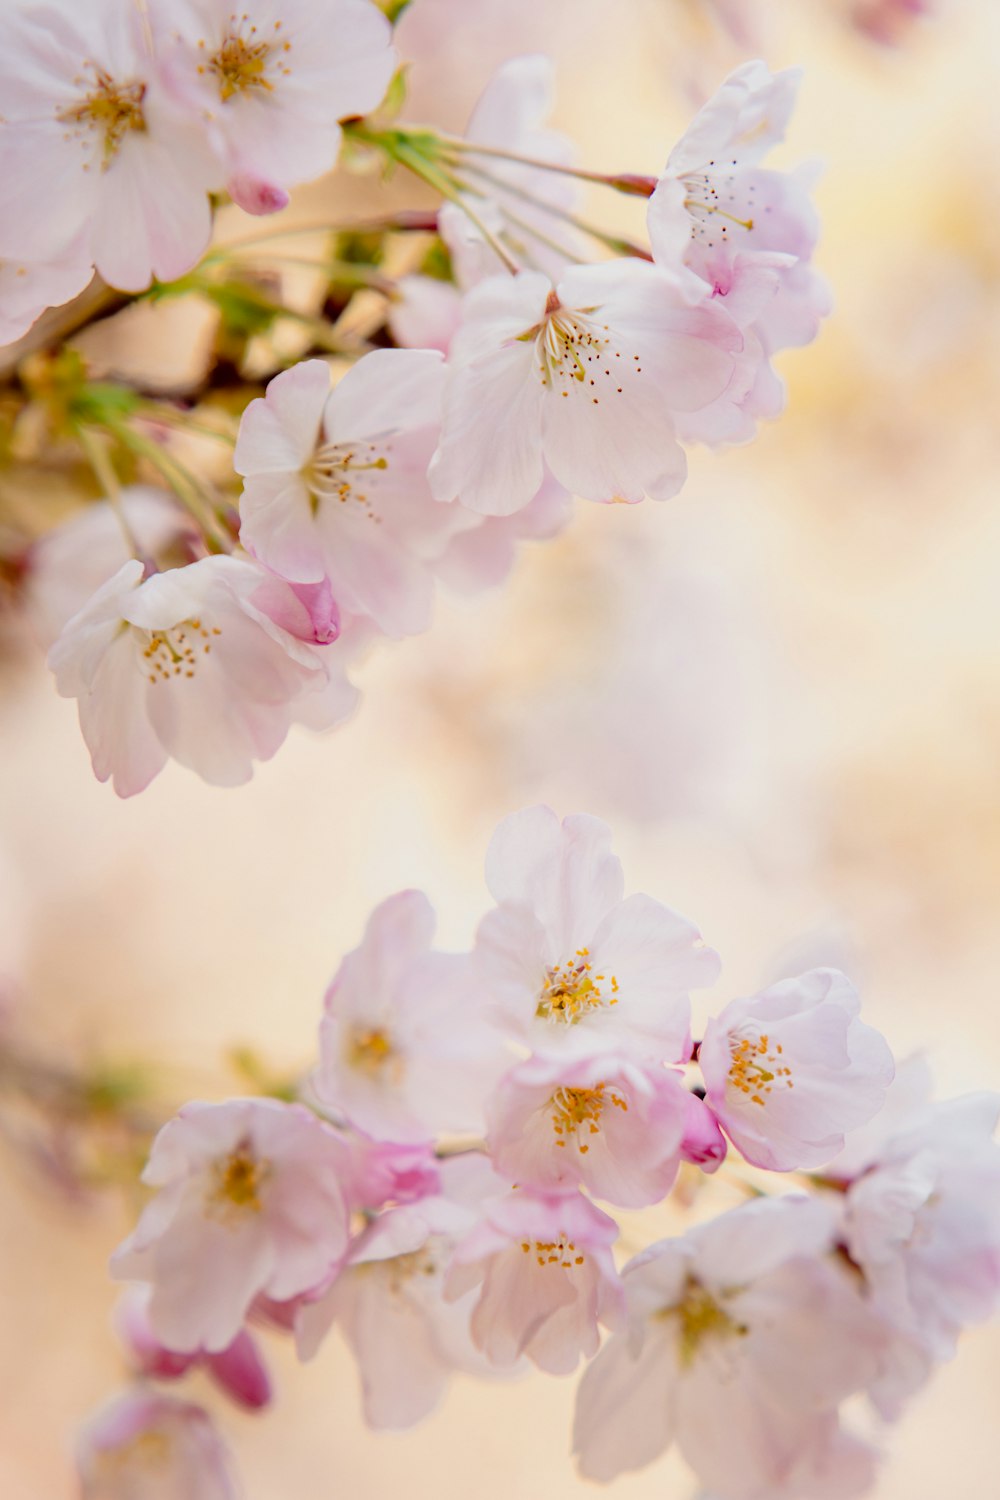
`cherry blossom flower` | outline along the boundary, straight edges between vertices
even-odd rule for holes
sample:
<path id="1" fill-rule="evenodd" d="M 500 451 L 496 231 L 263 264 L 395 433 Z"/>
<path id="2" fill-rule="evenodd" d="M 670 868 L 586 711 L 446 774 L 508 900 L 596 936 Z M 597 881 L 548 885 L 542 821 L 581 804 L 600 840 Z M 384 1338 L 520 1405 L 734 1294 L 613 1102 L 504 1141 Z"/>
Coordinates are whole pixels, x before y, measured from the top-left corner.
<path id="1" fill-rule="evenodd" d="M 142 1181 L 160 1190 L 144 1211 L 136 1228 L 111 1258 L 115 1278 L 150 1283 L 149 1320 L 155 1337 L 172 1351 L 217 1353 L 230 1347 L 258 1293 L 282 1302 L 319 1285 L 347 1251 L 348 1211 L 342 1186 L 347 1162 L 341 1137 L 303 1107 L 267 1099 L 246 1099 L 217 1104 L 190 1103 L 156 1136 Z"/>
<path id="2" fill-rule="evenodd" d="M 239 205 L 251 213 L 272 212 L 288 203 L 287 188 L 320 176 L 336 164 L 341 142 L 340 120 L 374 110 L 382 99 L 397 63 L 385 14 L 367 0 L 243 0 L 235 10 L 231 0 L 176 0 L 153 17 L 165 56 L 165 73 L 180 102 L 204 123 L 209 140 L 224 169 L 228 191 Z"/>
<path id="3" fill-rule="evenodd" d="M 331 392 L 328 366 L 321 360 L 308 360 L 273 378 L 264 397 L 250 403 L 242 420 L 234 461 L 245 482 L 241 504 L 241 541 L 260 561 L 288 579 L 309 583 L 328 577 L 339 606 L 355 615 L 370 617 L 381 631 L 397 637 L 424 630 L 430 622 L 434 582 L 429 566 L 458 528 L 475 525 L 475 518 L 434 500 L 426 481 L 427 464 L 435 442 L 445 373 L 441 356 L 433 351 L 377 350 L 360 359 Z"/>
<path id="4" fill-rule="evenodd" d="M 679 267 L 719 247 L 734 250 L 781 250 L 799 257 L 810 255 L 815 239 L 815 216 L 807 200 L 796 193 L 788 175 L 759 168 L 763 156 L 783 139 L 794 107 L 802 69 L 791 68 L 774 75 L 759 60 L 737 68 L 702 109 L 674 148 L 650 202 L 648 224 L 654 255 L 661 263 Z"/>
<path id="5" fill-rule="evenodd" d="M 470 192 L 463 195 L 478 220 L 523 263 L 555 277 L 569 264 L 580 239 L 560 218 L 574 207 L 579 197 L 579 184 L 573 177 L 473 152 L 461 157 L 460 176 L 469 182 Z M 559 165 L 572 165 L 576 151 L 567 137 L 544 126 L 553 106 L 554 72 L 552 60 L 541 53 L 508 59 L 497 69 L 480 98 L 462 135 L 468 143 Z M 449 249 L 457 285 L 465 291 L 503 268 L 497 254 L 459 203 L 444 203 L 438 214 L 439 231 Z M 552 239 L 565 246 L 565 254 L 553 246 Z"/>
<path id="6" fill-rule="evenodd" d="M 87 604 L 92 596 L 132 557 L 119 518 L 120 511 L 143 557 L 151 558 L 160 567 L 172 567 L 193 561 L 202 553 L 200 534 L 189 516 L 168 492 L 151 486 L 135 485 L 123 487 L 116 505 L 105 499 L 92 504 L 40 537 L 31 547 L 26 559 L 25 602 L 35 635 L 47 649 L 54 642 L 70 619 Z"/>
<path id="7" fill-rule="evenodd" d="M 94 264 L 106 282 L 127 291 L 142 291 L 154 276 L 170 282 L 191 268 L 208 243 L 212 217 L 206 193 L 218 171 L 196 122 L 175 107 L 161 85 L 139 8 L 113 0 L 88 0 L 87 5 L 33 7 L 10 16 L 0 69 L 5 124 L 0 139 L 0 180 L 3 196 L 0 256 L 50 265 L 68 252 Z"/>
<path id="8" fill-rule="evenodd" d="M 483 1375 L 493 1371 L 471 1341 L 469 1324 L 474 1292 L 450 1302 L 443 1297 L 444 1279 L 457 1236 L 474 1223 L 473 1201 L 502 1186 L 483 1157 L 476 1154 L 451 1158 L 442 1163 L 440 1192 L 408 1207 L 391 1208 L 373 1221 L 356 1239 L 342 1269 L 323 1298 L 302 1304 L 295 1317 L 296 1344 L 301 1358 L 311 1359 L 331 1326 L 338 1326 L 357 1361 L 361 1378 L 365 1419 L 373 1428 L 408 1428 L 436 1408 L 453 1373 L 458 1370 Z"/>
<path id="9" fill-rule="evenodd" d="M 859 1143 L 849 1138 L 845 1154 L 830 1164 L 825 1176 L 844 1185 L 844 1237 L 852 1260 L 864 1275 L 871 1303 L 897 1335 L 873 1395 L 885 1415 L 897 1416 L 904 1400 L 923 1384 L 935 1364 L 951 1359 L 961 1330 L 992 1317 L 1000 1307 L 1000 1150 L 993 1139 L 1000 1111 L 1000 1095 L 978 1094 L 932 1105 L 924 1089 L 929 1081 L 920 1060 L 903 1068 L 898 1106 L 892 1091 L 880 1143 L 873 1127 L 867 1131 L 868 1149 L 859 1154 Z"/>
<path id="10" fill-rule="evenodd" d="M 238 1490 L 228 1454 L 207 1413 L 200 1407 L 138 1387 L 115 1398 L 91 1418 L 77 1441 L 77 1461 L 84 1500 L 171 1500 L 182 1494 L 186 1500 L 238 1500 Z"/>
<path id="11" fill-rule="evenodd" d="M 215 556 L 144 579 L 140 561 L 125 563 L 67 624 L 48 656 L 61 695 L 79 698 L 80 723 L 99 781 L 111 777 L 118 795 L 128 796 L 143 790 L 171 757 L 216 785 L 237 785 L 251 778 L 254 759 L 269 759 L 283 743 L 291 721 L 308 716 L 311 696 L 323 707 L 319 718 L 328 725 L 346 718 L 357 700 L 354 688 L 302 637 L 311 638 L 308 611 L 300 604 L 301 627 L 292 634 L 267 613 L 276 583 L 252 562 L 228 556 Z"/>
<path id="12" fill-rule="evenodd" d="M 567 490 L 594 501 L 667 499 L 685 482 L 686 460 L 673 432 L 676 413 L 699 411 L 723 393 L 731 378 L 744 340 L 732 320 L 718 305 L 688 306 L 671 275 L 645 262 L 628 261 L 570 268 L 554 287 L 540 272 L 488 278 L 467 295 L 463 323 L 452 344 L 441 440 L 429 472 L 435 495 L 489 515 L 507 515 L 525 506 L 541 487 L 545 465 Z"/>
<path id="13" fill-rule="evenodd" d="M 482 1100 L 507 1063 L 502 1039 L 489 1023 L 478 995 L 475 972 L 465 956 L 430 951 L 436 918 L 424 894 L 411 889 L 388 899 L 372 912 L 361 945 L 345 957 L 329 989 L 321 1032 L 321 1063 L 312 1083 L 319 1101 L 374 1138 L 399 1142 L 424 1142 L 439 1133 L 479 1133 L 482 1129 Z"/>
<path id="14" fill-rule="evenodd" d="M 624 899 L 624 875 L 610 847 L 610 830 L 599 820 L 579 814 L 561 822 L 551 809 L 540 805 L 509 816 L 497 828 L 487 852 L 486 879 L 498 906 L 483 919 L 477 934 L 475 951 L 484 990 L 493 1003 L 498 1019 L 517 1040 L 544 1054 L 563 1049 L 586 1055 L 604 1047 L 668 1062 L 684 1061 L 690 1052 L 689 989 L 713 983 L 719 971 L 718 956 L 704 944 L 694 924 L 646 895 L 636 894 Z"/>
<path id="15" fill-rule="evenodd" d="M 227 1348 L 213 1353 L 200 1350 L 180 1354 L 167 1348 L 157 1339 L 150 1324 L 149 1305 L 151 1290 L 148 1286 L 135 1285 L 126 1288 L 115 1310 L 116 1329 L 138 1374 L 162 1380 L 180 1379 L 194 1368 L 203 1367 L 214 1383 L 238 1404 L 250 1410 L 258 1410 L 268 1405 L 271 1398 L 271 1386 L 267 1370 L 253 1336 L 243 1328 Z"/>
<path id="16" fill-rule="evenodd" d="M 670 1189 L 680 1161 L 687 1118 L 685 1100 L 689 1097 L 677 1074 L 655 1065 L 641 1066 L 608 1050 L 591 1057 L 535 1056 L 518 1065 L 502 1080 L 488 1107 L 488 1144 L 497 1169 L 513 1181 L 539 1189 L 583 1187 L 596 1198 L 634 1209 L 661 1201 Z"/>
<path id="17" fill-rule="evenodd" d="M 703 1485 L 722 1500 L 770 1500 L 777 1494 L 802 1500 L 816 1492 L 791 1480 L 812 1470 L 830 1450 L 832 1422 L 840 1400 L 866 1386 L 877 1366 L 882 1337 L 847 1274 L 822 1255 L 833 1243 L 835 1217 L 826 1204 L 799 1196 L 751 1202 L 696 1228 L 682 1238 L 662 1240 L 633 1259 L 623 1270 L 627 1317 L 585 1373 L 579 1389 L 574 1441 L 584 1475 L 603 1481 L 650 1463 L 675 1442 Z"/>
<path id="18" fill-rule="evenodd" d="M 69 251 L 60 258 L 47 263 L 0 259 L 0 346 L 9 345 L 23 336 L 45 309 L 66 303 L 83 291 L 92 278 L 93 266 L 81 253 Z"/>
<path id="19" fill-rule="evenodd" d="M 673 151 L 649 204 L 648 228 L 655 261 L 686 273 L 692 295 L 702 296 L 707 282 L 714 298 L 732 296 L 731 280 L 738 257 L 751 261 L 762 252 L 776 282 L 771 296 L 760 308 L 753 327 L 767 352 L 810 342 L 831 305 L 827 285 L 809 263 L 818 235 L 818 221 L 810 196 L 817 173 L 808 163 L 792 172 L 771 171 L 758 165 L 766 152 L 783 138 L 795 101 L 801 70 L 790 68 L 773 76 L 762 62 L 751 62 L 737 69 L 703 108 Z M 749 322 L 736 318 L 744 332 Z M 788 258 L 775 262 L 775 253 Z"/>
<path id="20" fill-rule="evenodd" d="M 823 1165 L 842 1148 L 846 1132 L 872 1118 L 882 1106 L 895 1069 L 891 1053 L 882 1035 L 858 1019 L 859 996 L 844 974 L 832 969 L 816 969 L 796 978 L 784 980 L 753 997 L 733 1001 L 709 1023 L 698 1055 L 707 1088 L 707 1101 L 733 1143 L 754 1165 L 778 1171 Z"/>
<path id="21" fill-rule="evenodd" d="M 481 1221 L 457 1245 L 446 1283 L 446 1296 L 454 1300 L 480 1286 L 471 1321 L 472 1340 L 494 1365 L 512 1366 L 524 1355 L 550 1374 L 568 1374 L 597 1351 L 600 1340 L 598 1324 L 613 1325 L 621 1309 L 621 1290 L 610 1249 L 618 1234 L 616 1223 L 580 1194 L 538 1193 L 526 1189 L 486 1201 Z"/>

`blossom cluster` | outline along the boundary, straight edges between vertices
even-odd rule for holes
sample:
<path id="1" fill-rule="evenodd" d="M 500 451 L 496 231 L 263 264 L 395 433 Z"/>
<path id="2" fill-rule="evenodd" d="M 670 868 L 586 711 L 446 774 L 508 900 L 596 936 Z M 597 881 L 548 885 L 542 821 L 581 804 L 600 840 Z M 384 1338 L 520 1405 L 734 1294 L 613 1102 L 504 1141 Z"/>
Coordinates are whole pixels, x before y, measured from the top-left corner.
<path id="1" fill-rule="evenodd" d="M 198 1364 L 244 1408 L 262 1408 L 270 1395 L 259 1330 L 281 1330 L 309 1361 L 335 1326 L 357 1359 L 365 1418 L 375 1428 L 406 1428 L 429 1414 L 453 1373 L 499 1376 L 529 1367 L 568 1377 L 582 1366 L 573 1442 L 582 1474 L 606 1482 L 676 1446 L 708 1492 L 722 1500 L 849 1500 L 873 1484 L 876 1450 L 841 1420 L 844 1401 L 865 1393 L 883 1417 L 895 1417 L 968 1325 L 991 1315 L 1000 1300 L 1000 1153 L 992 1140 L 1000 1099 L 979 1095 L 933 1105 L 923 1063 L 895 1064 L 884 1037 L 860 1019 L 858 994 L 843 973 L 819 968 L 724 1005 L 693 1042 L 690 993 L 717 981 L 720 962 L 692 922 L 646 894 L 629 894 L 605 824 L 535 806 L 505 819 L 487 850 L 486 881 L 494 901 L 465 954 L 434 949 L 435 914 L 424 894 L 409 889 L 381 903 L 329 986 L 319 1031 L 318 1061 L 297 1103 L 257 1097 L 188 1105 L 157 1135 L 143 1179 L 154 1194 L 111 1266 L 129 1285 L 117 1321 L 138 1382 L 91 1423 L 79 1444 L 85 1495 L 111 1500 L 136 1493 L 151 1449 L 176 1479 L 176 1492 L 217 1500 L 235 1494 L 229 1461 L 203 1410 L 158 1389 Z M 695 1227 L 652 1242 L 628 1260 L 616 1252 L 619 1212 L 651 1207 L 696 1208 Z M 710 1218 L 703 1208 L 725 1181 L 753 1197 Z"/>
<path id="2" fill-rule="evenodd" d="M 45 6 L 20 6 L 8 20 L 0 77 L 4 105 L 0 144 L 0 179 L 4 180 L 5 210 L 0 239 L 4 312 L 0 330 L 10 339 L 46 306 L 67 301 L 87 284 L 94 270 L 109 286 L 141 292 L 154 277 L 169 282 L 189 271 L 208 246 L 213 221 L 209 193 L 225 191 L 249 213 L 273 212 L 287 204 L 289 187 L 316 177 L 335 164 L 341 141 L 340 119 L 376 108 L 397 65 L 388 20 L 370 0 L 332 0 L 320 7 L 308 0 L 259 0 L 234 7 L 231 0 L 155 0 L 141 7 L 128 0 L 57 0 Z"/>
<path id="3" fill-rule="evenodd" d="M 385 284 L 385 342 L 350 361 L 311 357 L 280 371 L 243 409 L 231 465 L 235 504 L 207 501 L 155 426 L 119 395 L 83 390 L 69 421 L 103 485 L 105 500 L 39 540 L 27 557 L 27 584 L 61 694 L 75 698 L 96 774 L 125 796 L 141 791 L 171 757 L 214 784 L 239 784 L 278 749 L 293 721 L 324 728 L 346 719 L 358 697 L 346 671 L 371 639 L 409 636 L 428 628 L 437 584 L 473 593 L 504 580 L 521 540 L 551 538 L 567 523 L 573 496 L 607 504 L 673 497 L 686 479 L 685 445 L 745 443 L 784 403 L 773 356 L 813 338 L 828 307 L 827 287 L 811 263 L 818 227 L 810 195 L 814 170 L 774 171 L 761 160 L 785 134 L 799 82 L 798 69 L 772 74 L 761 61 L 740 66 L 698 113 L 656 177 L 579 170 L 571 141 L 549 127 L 554 69 L 546 56 L 514 57 L 496 71 L 461 137 L 356 116 L 379 105 L 394 66 L 388 21 L 368 0 L 253 4 L 230 14 L 229 0 L 150 3 L 144 23 L 126 0 L 19 13 L 0 72 L 12 104 L 0 129 L 0 172 L 18 205 L 0 232 L 0 254 L 23 258 L 24 317 L 57 296 L 34 277 L 71 254 L 119 288 L 177 277 L 201 255 L 209 230 L 208 187 L 224 165 L 229 193 L 245 207 L 280 207 L 287 187 L 332 165 L 343 135 L 438 190 L 438 276 L 419 268 Z M 588 179 L 648 201 L 648 246 L 627 242 L 580 217 L 579 188 Z M 171 488 L 156 495 L 117 480 L 112 458 L 147 462 Z M 31 196 L 41 178 L 60 184 L 58 215 Z M 588 236 L 603 258 L 587 259 Z"/>

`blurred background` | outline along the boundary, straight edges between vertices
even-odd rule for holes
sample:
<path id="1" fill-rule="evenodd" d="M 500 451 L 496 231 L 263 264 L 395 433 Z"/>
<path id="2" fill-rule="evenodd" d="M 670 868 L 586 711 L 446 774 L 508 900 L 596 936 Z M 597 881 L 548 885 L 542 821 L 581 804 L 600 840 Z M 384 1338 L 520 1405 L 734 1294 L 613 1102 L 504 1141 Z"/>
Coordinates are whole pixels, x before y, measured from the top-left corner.
<path id="1" fill-rule="evenodd" d="M 1000 456 L 1000 118 L 996 106 L 1000 11 L 993 0 L 944 0 L 916 21 L 899 6 L 804 0 L 417 0 L 400 24 L 400 50 L 413 60 L 407 116 L 459 128 L 496 63 L 523 50 L 550 50 L 560 75 L 557 118 L 591 168 L 656 173 L 697 102 L 746 56 L 805 67 L 801 101 L 781 163 L 818 157 L 824 233 L 817 261 L 835 288 L 836 309 L 815 346 L 781 356 L 789 409 L 751 448 L 695 457 L 686 491 L 667 506 L 579 506 L 571 529 L 554 542 L 526 547 L 506 588 L 467 602 L 442 597 L 429 634 L 376 652 L 358 675 L 366 700 L 354 722 L 326 739 L 300 732 L 240 791 L 215 791 L 172 764 L 142 796 L 123 803 L 93 778 L 72 702 L 60 701 L 25 625 L 8 613 L 0 649 L 0 1025 L 9 1051 L 90 1070 L 97 1107 L 145 1077 L 162 1108 L 246 1087 L 246 1070 L 282 1077 L 310 1064 L 324 987 L 375 903 L 404 885 L 422 886 L 438 908 L 444 944 L 465 947 L 487 902 L 481 871 L 486 840 L 503 814 L 536 800 L 610 821 L 629 882 L 690 914 L 724 958 L 723 978 L 705 1007 L 819 961 L 847 967 L 897 1054 L 927 1048 L 944 1094 L 1000 1085 L 997 910 L 1000 893 L 1000 516 L 996 478 Z M 538 1377 L 494 1387 L 458 1380 L 437 1415 L 411 1434 L 372 1436 L 362 1427 L 355 1371 L 334 1334 L 315 1365 L 301 1369 L 275 1341 L 278 1407 L 262 1420 L 219 1411 L 251 1500 L 407 1495 L 414 1500 L 562 1500 L 589 1492 L 567 1459 L 574 1382 Z M 7 1500 L 70 1500 L 73 1430 L 125 1377 L 108 1321 L 115 1294 L 105 1261 L 133 1217 L 121 1194 L 81 1192 L 70 1170 L 74 1132 L 44 1151 L 12 1108 L 0 1144 L 0 1494 Z M 876 1500 L 935 1500 L 959 1480 L 970 1493 L 995 1494 L 1000 1330 L 976 1332 L 888 1438 Z M 384 199 L 373 181 L 344 172 L 302 193 L 292 208 L 306 222 L 370 213 Z M 107 360 L 172 364 L 193 341 L 184 310 L 175 304 L 156 337 L 122 326 Z M 615 1486 L 620 1498 L 694 1494 L 684 1468 L 670 1459 Z M 594 198 L 592 208 L 635 232 L 642 205 Z M 390 190 L 399 203 L 428 201 L 401 181 Z"/>

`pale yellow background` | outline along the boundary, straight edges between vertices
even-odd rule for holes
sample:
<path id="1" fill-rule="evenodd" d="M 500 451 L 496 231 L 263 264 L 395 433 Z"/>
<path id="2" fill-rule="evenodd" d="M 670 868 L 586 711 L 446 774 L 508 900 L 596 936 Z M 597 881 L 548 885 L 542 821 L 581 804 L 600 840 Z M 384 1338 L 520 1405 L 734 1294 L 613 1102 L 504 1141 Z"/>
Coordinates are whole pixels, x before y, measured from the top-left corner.
<path id="1" fill-rule="evenodd" d="M 440 910 L 444 942 L 463 945 L 486 904 L 480 859 L 500 816 L 534 799 L 602 815 L 614 825 L 629 881 L 692 914 L 725 960 L 713 1005 L 795 962 L 840 961 L 859 978 L 868 1019 L 886 1030 L 898 1052 L 929 1048 L 945 1092 L 1000 1085 L 997 913 L 1000 866 L 1000 526 L 997 405 L 1000 359 L 999 8 L 990 0 L 956 0 L 901 53 L 879 55 L 850 38 L 823 0 L 764 1 L 770 64 L 804 63 L 802 102 L 783 160 L 823 159 L 821 264 L 835 287 L 838 308 L 816 346 L 781 358 L 791 391 L 787 415 L 747 451 L 695 456 L 686 492 L 668 506 L 580 508 L 572 529 L 554 544 L 526 549 L 509 588 L 474 602 L 442 602 L 430 634 L 376 655 L 361 673 L 367 699 L 357 721 L 330 739 L 298 733 L 245 790 L 217 792 L 172 766 L 142 797 L 123 804 L 93 779 L 74 719 L 27 642 L 11 643 L 0 664 L 0 852 L 5 868 L 1 961 L 18 983 L 17 1035 L 62 1058 L 156 1056 L 177 1099 L 231 1088 L 223 1057 L 232 1042 L 250 1042 L 279 1068 L 308 1063 L 324 985 L 374 903 L 403 885 L 422 884 Z M 265 1420 L 219 1414 L 238 1455 L 248 1499 L 562 1500 L 585 1493 L 566 1456 L 574 1382 L 537 1378 L 497 1388 L 457 1382 L 440 1413 L 411 1434 L 373 1437 L 361 1427 L 355 1375 L 335 1336 L 315 1366 L 301 1369 L 274 1343 L 279 1403 Z M 0 1495 L 5 1500 L 66 1500 L 74 1491 L 67 1455 L 76 1423 L 118 1385 L 123 1372 L 107 1320 L 113 1298 L 104 1263 L 129 1220 L 112 1198 L 80 1212 L 5 1151 L 0 1161 Z M 560 117 L 593 167 L 655 172 L 686 117 L 683 89 L 716 80 L 738 56 L 724 49 L 691 66 L 692 22 L 667 0 L 424 1 L 429 13 L 460 18 L 413 81 L 421 110 L 457 126 L 496 61 L 524 46 L 551 45 L 559 59 Z M 877 1500 L 935 1500 L 958 1487 L 987 1499 L 997 1493 L 1000 1332 L 976 1332 L 888 1440 Z M 350 216 L 377 202 L 370 185 L 340 180 L 302 195 L 303 213 Z M 615 1486 L 617 1497 L 691 1496 L 691 1480 L 669 1461 Z M 598 194 L 594 212 L 620 212 Z"/>

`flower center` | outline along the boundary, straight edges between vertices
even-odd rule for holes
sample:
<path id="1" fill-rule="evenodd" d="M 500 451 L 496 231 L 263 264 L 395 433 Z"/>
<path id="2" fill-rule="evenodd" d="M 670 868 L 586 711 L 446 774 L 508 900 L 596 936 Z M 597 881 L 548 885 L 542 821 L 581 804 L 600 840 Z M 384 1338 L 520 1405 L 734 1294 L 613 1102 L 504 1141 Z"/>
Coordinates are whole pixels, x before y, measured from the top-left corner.
<path id="1" fill-rule="evenodd" d="M 304 480 L 310 491 L 314 516 L 323 500 L 334 500 L 344 505 L 352 502 L 362 508 L 367 518 L 378 524 L 382 523 L 371 507 L 370 495 L 358 487 L 355 476 L 388 470 L 389 460 L 376 444 L 369 443 L 359 447 L 333 443 L 320 446 L 302 472 Z M 386 453 L 391 450 L 386 444 Z"/>
<path id="2" fill-rule="evenodd" d="M 390 1035 L 383 1028 L 368 1028 L 356 1027 L 351 1031 L 348 1046 L 348 1059 L 350 1066 L 374 1076 L 381 1074 L 395 1054 Z"/>
<path id="3" fill-rule="evenodd" d="M 210 1198 L 211 1203 L 225 1213 L 240 1212 L 246 1210 L 259 1212 L 261 1208 L 260 1190 L 270 1170 L 268 1163 L 260 1161 L 256 1158 L 248 1142 L 242 1141 L 225 1160 L 213 1163 L 213 1186 Z"/>
<path id="4" fill-rule="evenodd" d="M 678 1353 L 682 1367 L 690 1366 L 704 1340 L 746 1336 L 749 1331 L 747 1325 L 740 1323 L 693 1277 L 688 1276 L 680 1303 L 662 1310 L 661 1317 L 676 1318 L 679 1325 Z"/>
<path id="5" fill-rule="evenodd" d="M 600 1121 L 604 1108 L 608 1104 L 627 1112 L 628 1103 L 602 1082 L 591 1088 L 560 1087 L 551 1099 L 553 1129 L 557 1138 L 556 1145 L 565 1149 L 568 1137 L 576 1137 L 577 1148 L 582 1155 L 590 1150 L 589 1142 L 579 1137 L 582 1131 L 589 1136 L 600 1132 Z"/>
<path id="6" fill-rule="evenodd" d="M 782 1062 L 783 1049 L 780 1043 L 771 1044 L 767 1033 L 756 1036 L 735 1036 L 730 1039 L 731 1064 L 728 1075 L 728 1084 L 760 1106 L 764 1106 L 768 1095 L 772 1094 L 775 1086 L 794 1087 L 790 1068 Z"/>
<path id="7" fill-rule="evenodd" d="M 539 1267 L 557 1266 L 571 1270 L 584 1264 L 586 1257 L 577 1251 L 575 1244 L 560 1233 L 559 1238 L 551 1241 L 521 1241 L 521 1249 L 526 1254 L 533 1252 Z"/>
<path id="8" fill-rule="evenodd" d="M 547 969 L 545 984 L 537 1003 L 536 1014 L 538 1018 L 573 1024 L 594 1010 L 618 1004 L 618 982 L 613 975 L 608 979 L 603 973 L 593 974 L 588 948 L 577 950 L 575 958 Z M 602 984 L 609 987 L 608 993 L 601 989 Z"/>
<path id="9" fill-rule="evenodd" d="M 752 214 L 755 189 L 752 183 L 746 186 L 744 199 L 738 193 L 735 173 L 717 169 L 714 160 L 708 163 L 708 170 L 684 174 L 682 178 L 686 193 L 684 205 L 692 220 L 691 239 L 707 241 L 708 248 L 714 248 L 713 234 L 717 234 L 725 244 L 729 241 L 734 227 L 752 232 L 754 225 Z"/>
<path id="10" fill-rule="evenodd" d="M 544 388 L 565 398 L 572 393 L 589 396 L 592 404 L 600 404 L 601 395 L 622 394 L 627 379 L 642 373 L 640 356 L 634 352 L 630 356 L 617 347 L 609 325 L 596 322 L 593 316 L 598 308 L 566 309 L 553 291 L 549 294 L 543 320 L 517 337 L 522 341 L 534 341 L 539 377 Z"/>
<path id="11" fill-rule="evenodd" d="M 93 65 L 94 69 L 94 86 L 81 103 L 60 112 L 57 117 L 63 124 L 81 126 L 103 134 L 103 153 L 102 170 L 106 170 L 130 132 L 146 132 L 146 122 L 142 106 L 146 91 L 146 83 L 139 81 L 119 84 L 103 69 Z"/>
<path id="12" fill-rule="evenodd" d="M 215 76 L 220 99 L 224 103 L 236 96 L 248 93 L 274 92 L 273 74 L 277 72 L 289 77 L 291 70 L 285 63 L 271 60 L 291 51 L 291 43 L 281 37 L 282 20 L 273 22 L 271 37 L 267 39 L 261 37 L 260 30 L 247 13 L 240 15 L 233 13 L 229 19 L 229 27 L 219 47 L 205 61 L 198 64 L 198 72 L 203 75 L 209 72 Z M 197 45 L 202 53 L 208 51 L 203 38 Z M 272 76 L 268 76 L 269 66 Z"/>
<path id="13" fill-rule="evenodd" d="M 201 657 L 210 653 L 212 636 L 221 636 L 221 628 L 204 626 L 200 619 L 189 619 L 165 630 L 139 631 L 140 640 L 145 642 L 142 652 L 149 682 L 153 685 L 176 677 L 194 678 Z"/>

